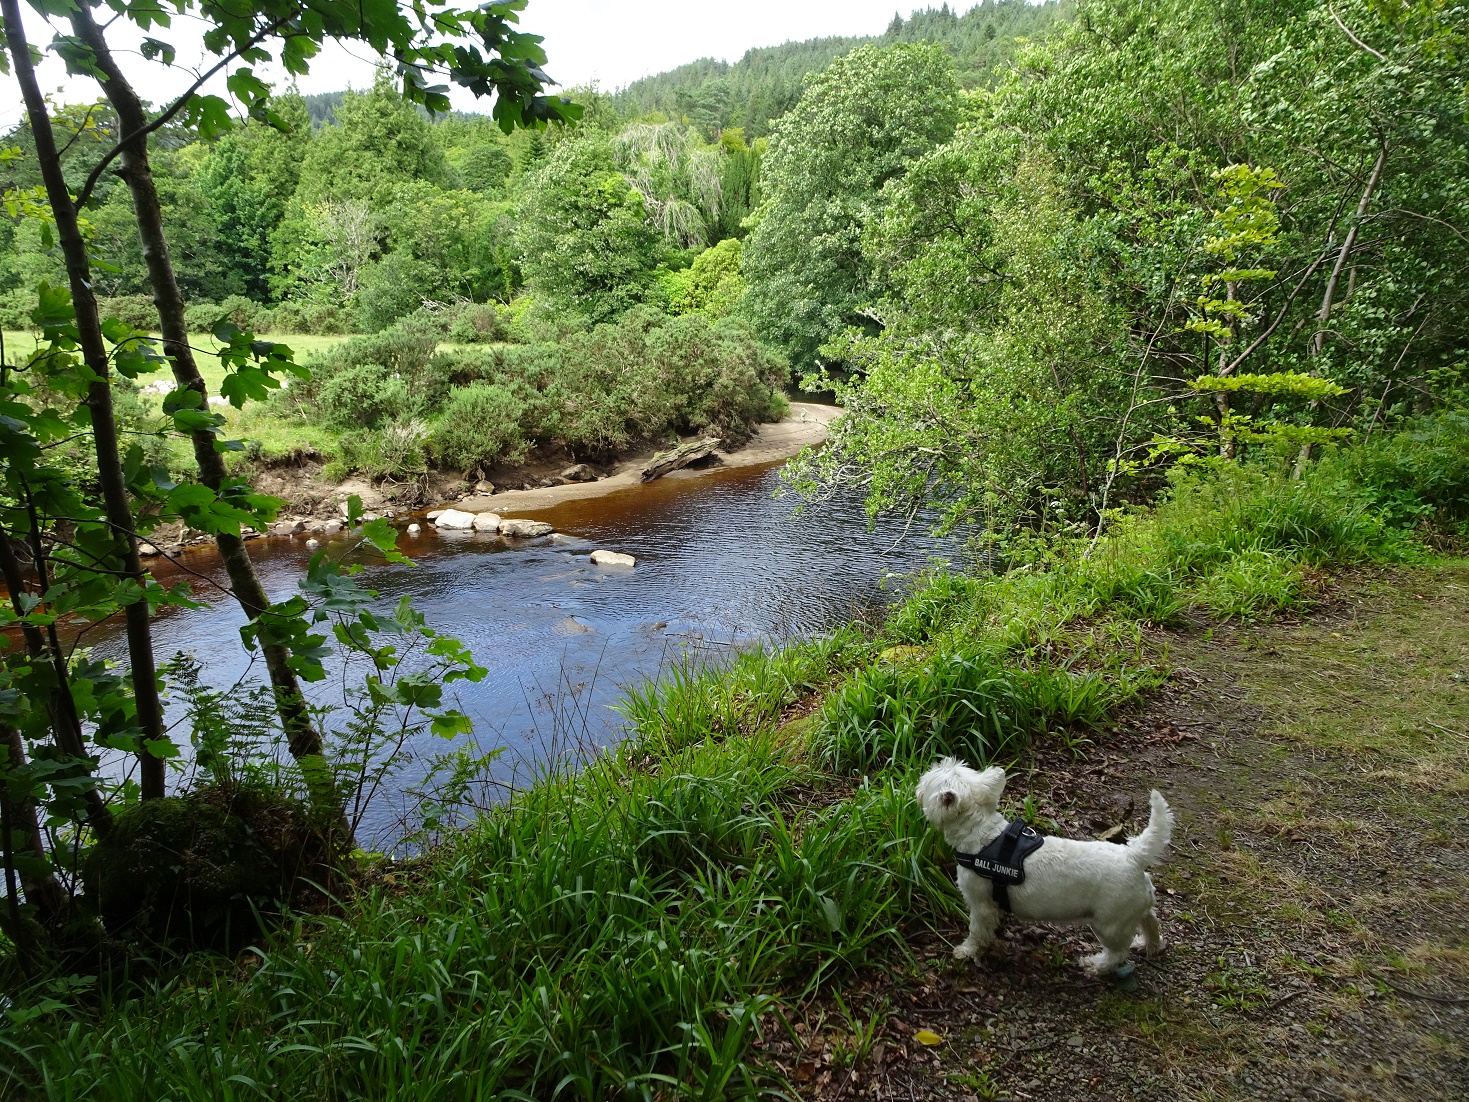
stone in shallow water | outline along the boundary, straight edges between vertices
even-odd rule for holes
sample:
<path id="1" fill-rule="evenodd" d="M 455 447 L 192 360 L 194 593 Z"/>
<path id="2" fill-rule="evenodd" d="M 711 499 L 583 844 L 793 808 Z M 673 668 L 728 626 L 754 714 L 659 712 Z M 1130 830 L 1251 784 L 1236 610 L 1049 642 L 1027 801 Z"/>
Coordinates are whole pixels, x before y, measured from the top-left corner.
<path id="1" fill-rule="evenodd" d="M 454 509 L 447 509 L 440 513 L 434 521 L 439 529 L 460 530 L 467 530 L 473 527 L 476 515 L 466 511 Z"/>
<path id="2" fill-rule="evenodd" d="M 545 522 L 520 519 L 505 519 L 500 521 L 499 530 L 502 535 L 519 538 L 532 538 L 551 534 L 554 530 L 552 525 Z"/>
<path id="3" fill-rule="evenodd" d="M 590 560 L 593 564 L 603 566 L 623 566 L 630 567 L 635 566 L 636 560 L 634 556 L 607 550 L 597 550 L 592 553 Z"/>
<path id="4" fill-rule="evenodd" d="M 580 622 L 575 617 L 567 616 L 555 624 L 553 629 L 558 635 L 571 636 L 590 633 L 594 630 L 591 626 Z"/>
<path id="5" fill-rule="evenodd" d="M 501 527 L 501 517 L 493 512 L 484 512 L 475 515 L 473 526 L 474 530 L 493 534 Z"/>

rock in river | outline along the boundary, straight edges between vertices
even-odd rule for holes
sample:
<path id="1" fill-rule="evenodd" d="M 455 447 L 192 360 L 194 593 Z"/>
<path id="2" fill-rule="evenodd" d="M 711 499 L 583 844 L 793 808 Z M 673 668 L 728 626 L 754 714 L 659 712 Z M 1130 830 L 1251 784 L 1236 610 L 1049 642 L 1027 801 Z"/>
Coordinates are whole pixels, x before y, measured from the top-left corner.
<path id="1" fill-rule="evenodd" d="M 636 560 L 634 556 L 607 550 L 598 550 L 591 553 L 590 560 L 593 564 L 603 566 L 623 566 L 630 567 L 635 566 Z"/>
<path id="2" fill-rule="evenodd" d="M 491 512 L 483 512 L 475 515 L 473 523 L 473 530 L 492 534 L 499 530 L 501 523 L 501 518 L 498 514 Z"/>
<path id="3" fill-rule="evenodd" d="M 506 536 L 520 538 L 533 538 L 551 534 L 554 530 L 552 525 L 545 522 L 520 519 L 506 519 L 499 522 L 499 529 L 501 534 Z"/>
<path id="4" fill-rule="evenodd" d="M 474 526 L 475 514 L 466 511 L 455 509 L 445 509 L 435 519 L 435 523 L 439 529 L 462 530 L 468 530 Z"/>

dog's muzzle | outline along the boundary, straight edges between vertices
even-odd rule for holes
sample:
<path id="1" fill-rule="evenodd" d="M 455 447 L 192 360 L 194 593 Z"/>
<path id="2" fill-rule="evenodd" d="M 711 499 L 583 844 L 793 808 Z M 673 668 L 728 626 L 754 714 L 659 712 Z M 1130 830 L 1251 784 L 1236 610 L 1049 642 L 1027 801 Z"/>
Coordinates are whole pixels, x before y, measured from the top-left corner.
<path id="1" fill-rule="evenodd" d="M 1043 844 L 1044 838 L 1026 824 L 1023 819 L 1017 818 L 1009 823 L 1004 831 L 977 853 L 965 853 L 956 851 L 955 856 L 959 865 L 991 881 L 993 899 L 1004 910 L 1010 912 L 1009 886 L 1023 883 L 1025 876 L 1024 863 L 1027 857 Z"/>

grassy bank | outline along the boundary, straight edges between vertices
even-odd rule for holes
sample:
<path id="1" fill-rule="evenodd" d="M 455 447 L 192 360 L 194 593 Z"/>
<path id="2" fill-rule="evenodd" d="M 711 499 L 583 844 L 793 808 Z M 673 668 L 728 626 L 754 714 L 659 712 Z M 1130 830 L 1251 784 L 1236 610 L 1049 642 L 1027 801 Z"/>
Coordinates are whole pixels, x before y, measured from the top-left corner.
<path id="1" fill-rule="evenodd" d="M 942 841 L 925 829 L 910 793 L 917 774 L 942 752 L 1010 764 L 1045 746 L 1083 753 L 1101 728 L 1163 681 L 1170 666 L 1163 627 L 1186 619 L 1253 623 L 1319 600 L 1335 570 L 1350 564 L 1426 560 L 1431 541 L 1469 521 L 1469 421 L 1450 416 L 1325 460 L 1299 482 L 1273 467 L 1209 469 L 1180 477 L 1165 504 L 1127 518 L 1097 544 L 1059 542 L 1006 574 L 929 577 L 877 629 L 859 624 L 779 650 L 744 654 L 720 670 L 677 669 L 624 702 L 633 736 L 576 776 L 555 778 L 523 793 L 421 862 L 369 880 L 334 916 L 303 917 L 236 962 L 198 955 L 150 980 L 108 989 L 62 979 L 17 999 L 3 1037 L 7 1096 L 58 1098 L 249 1098 L 730 1097 L 780 1086 L 775 1072 L 752 1055 L 758 1037 L 778 1036 L 807 997 L 831 999 L 907 959 L 916 933 L 960 930 L 963 918 Z M 854 1018 L 834 1063 L 866 1057 L 873 1032 Z"/>

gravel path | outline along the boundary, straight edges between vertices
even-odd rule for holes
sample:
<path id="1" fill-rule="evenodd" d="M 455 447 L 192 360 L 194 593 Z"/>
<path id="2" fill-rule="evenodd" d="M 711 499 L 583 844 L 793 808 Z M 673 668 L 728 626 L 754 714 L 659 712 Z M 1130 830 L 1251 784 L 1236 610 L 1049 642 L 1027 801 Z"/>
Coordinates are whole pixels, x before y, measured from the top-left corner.
<path id="1" fill-rule="evenodd" d="M 1174 852 L 1155 875 L 1169 950 L 1137 966 L 1135 990 L 1084 976 L 1074 960 L 1093 947 L 1089 933 L 1008 921 L 992 951 L 976 965 L 955 962 L 935 934 L 915 935 L 914 956 L 835 998 L 794 1011 L 794 1039 L 772 1039 L 765 1050 L 803 1098 L 1114 1100 L 1469 1100 L 1469 634 L 1469 564 L 1356 578 L 1306 621 L 1167 634 L 1174 678 L 1144 709 L 1101 737 L 1082 761 L 1042 751 L 1030 775 L 1013 775 L 1006 796 L 1013 806 L 1029 794 L 1060 833 L 1087 838 L 1121 822 L 1130 833 L 1143 825 L 1148 788 L 1161 787 L 1179 813 Z M 920 1030 L 940 1037 L 938 1044 L 919 1044 Z"/>

